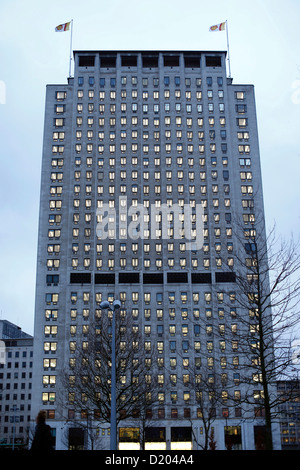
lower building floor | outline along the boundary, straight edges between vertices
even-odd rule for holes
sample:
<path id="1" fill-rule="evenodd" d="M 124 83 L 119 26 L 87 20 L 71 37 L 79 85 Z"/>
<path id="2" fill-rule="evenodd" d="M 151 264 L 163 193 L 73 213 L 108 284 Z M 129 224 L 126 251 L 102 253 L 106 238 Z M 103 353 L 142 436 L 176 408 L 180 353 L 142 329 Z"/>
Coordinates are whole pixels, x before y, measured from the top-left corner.
<path id="1" fill-rule="evenodd" d="M 194 422 L 184 421 L 175 423 L 170 421 L 154 422 L 146 426 L 138 426 L 133 423 L 120 422 L 117 431 L 117 450 L 146 450 L 161 451 L 165 450 L 194 451 L 206 449 L 211 450 L 264 450 L 265 432 L 264 422 L 259 420 L 248 422 L 240 422 L 233 420 L 215 420 L 206 432 L 204 424 L 200 419 Z M 90 422 L 80 423 L 48 422 L 51 426 L 56 450 L 110 450 L 110 425 Z M 272 431 L 274 450 L 281 450 L 279 425 L 274 424 Z"/>

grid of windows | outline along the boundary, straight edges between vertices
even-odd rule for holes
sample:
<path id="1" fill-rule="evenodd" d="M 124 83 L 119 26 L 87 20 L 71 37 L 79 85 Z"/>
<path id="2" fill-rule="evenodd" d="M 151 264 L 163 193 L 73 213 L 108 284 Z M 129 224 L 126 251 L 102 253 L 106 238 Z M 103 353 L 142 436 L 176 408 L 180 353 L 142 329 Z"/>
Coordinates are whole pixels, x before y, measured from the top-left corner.
<path id="1" fill-rule="evenodd" d="M 230 180 L 230 168 L 228 147 L 224 98 L 224 89 L 218 89 L 216 94 L 219 110 L 217 115 L 211 116 L 203 111 L 201 78 L 196 78 L 196 89 L 183 92 L 178 87 L 180 81 L 175 80 L 174 99 L 170 104 L 170 89 L 163 89 L 163 105 L 157 91 L 147 91 L 148 79 L 143 79 L 142 98 L 138 100 L 138 90 L 119 89 L 120 103 L 116 104 L 117 90 L 99 91 L 98 101 L 93 89 L 76 91 L 78 98 L 76 124 L 73 200 L 73 221 L 72 268 L 79 268 L 103 270 L 128 267 L 150 269 L 161 269 L 164 265 L 171 269 L 175 267 L 178 258 L 173 256 L 179 245 L 172 241 L 168 245 L 168 257 L 162 257 L 162 244 L 156 242 L 155 249 L 148 243 L 123 243 L 120 251 L 127 256 L 115 260 L 116 243 L 109 243 L 108 250 L 111 256 L 104 265 L 102 260 L 103 242 L 95 246 L 100 259 L 91 259 L 92 237 L 91 225 L 95 222 L 94 208 L 102 206 L 107 199 L 113 208 L 120 193 L 129 198 L 132 204 L 140 202 L 147 208 L 154 202 L 159 206 L 163 198 L 170 205 L 187 201 L 193 206 L 200 200 L 205 209 L 205 257 L 195 253 L 191 260 L 186 254 L 184 240 L 179 247 L 180 254 L 179 265 L 183 270 L 190 262 L 193 269 L 219 267 L 224 263 L 232 267 L 234 261 L 232 255 L 233 250 L 231 218 L 232 194 Z M 239 158 L 242 202 L 243 209 L 254 208 L 249 136 L 249 130 L 239 132 L 246 127 L 245 119 L 237 118 L 237 147 L 240 155 L 249 155 Z M 62 206 L 63 185 L 50 186 L 49 207 L 51 211 L 60 211 Z M 63 167 L 64 145 L 52 145 L 52 153 L 60 153 L 62 157 L 52 159 L 52 168 Z M 51 182 L 60 183 L 63 178 L 63 171 L 52 171 Z M 84 109 L 85 92 L 88 96 L 87 112 L 94 115 L 84 120 L 80 114 Z M 48 253 L 60 253 L 60 243 L 48 244 Z M 255 215 L 246 213 L 244 217 L 245 224 L 255 223 Z M 208 230 L 208 212 L 212 207 L 214 227 Z M 64 142 L 65 132 L 53 132 L 53 139 Z M 213 100 L 213 90 L 207 89 L 207 110 L 211 109 L 209 100 Z M 49 232 L 49 238 L 59 240 L 60 230 Z M 245 92 L 235 92 L 237 102 L 245 100 Z M 236 114 L 245 113 L 244 105 L 236 105 Z M 143 240 L 150 239 L 150 229 L 144 229 Z M 162 230 L 160 226 L 156 233 L 157 240 L 162 238 Z M 120 79 L 123 86 L 131 82 L 124 76 Z M 140 252 L 147 254 L 140 267 Z M 223 85 L 223 77 L 217 77 L 218 87 Z M 196 116 L 189 101 L 196 102 Z M 98 107 L 99 113 L 98 126 L 94 111 Z M 175 231 L 170 227 L 168 233 L 171 240 Z M 145 214 L 143 222 L 149 223 L 149 214 Z M 158 213 L 156 222 L 162 224 L 161 215 Z M 142 113 L 134 115 L 141 103 Z M 220 135 L 219 144 L 215 143 L 218 131 Z M 78 243 L 82 233 L 86 241 Z M 209 243 L 212 238 L 210 231 L 214 235 L 215 243 Z M 83 85 L 83 77 L 79 77 L 78 84 Z M 136 77 L 132 77 L 131 83 L 137 84 Z M 227 241 L 221 243 L 222 235 Z M 247 140 L 247 145 L 239 143 Z M 49 260 L 49 270 L 53 263 Z M 154 83 L 158 83 L 158 79 L 154 78 Z M 220 228 L 224 220 L 226 225 Z M 111 237 L 117 234 L 111 231 Z M 221 256 L 221 249 L 226 253 Z M 55 224 L 54 216 L 50 216 Z M 83 208 L 84 214 L 79 213 Z"/>
<path id="2" fill-rule="evenodd" d="M 257 132 L 253 118 L 253 87 L 234 85 L 226 78 L 225 57 L 220 55 L 220 63 L 203 67 L 183 65 L 181 57 L 177 65 L 169 65 L 141 66 L 139 58 L 134 66 L 118 65 L 118 59 L 103 58 L 100 53 L 100 68 L 96 57 L 93 66 L 80 66 L 80 57 L 77 53 L 75 76 L 67 86 L 53 86 L 48 88 L 49 118 L 46 127 L 50 142 L 43 156 L 45 172 L 42 198 L 45 210 L 40 233 L 41 258 L 44 262 L 40 279 L 46 278 L 46 293 L 38 308 L 45 314 L 39 320 L 43 339 L 41 347 L 43 377 L 39 389 L 43 404 L 48 407 L 56 404 L 57 373 L 75 352 L 80 338 L 88 332 L 90 320 L 100 315 L 100 301 L 119 297 L 124 314 L 132 318 L 135 329 L 143 334 L 143 349 L 150 352 L 154 344 L 159 358 L 148 375 L 154 374 L 163 390 L 159 391 L 160 417 L 164 415 L 163 404 L 179 404 L 169 413 L 171 417 L 187 417 L 201 412 L 194 407 L 195 395 L 189 386 L 191 365 L 196 368 L 198 380 L 202 378 L 202 370 L 211 371 L 210 381 L 217 363 L 222 372 L 224 413 L 232 413 L 226 406 L 227 398 L 226 383 L 234 384 L 237 404 L 241 393 L 239 386 L 239 346 L 237 341 L 227 339 L 226 328 L 234 334 L 240 326 L 236 319 L 237 300 L 232 279 L 216 275 L 235 269 L 236 244 L 234 233 L 234 218 L 238 215 L 242 218 L 246 241 L 255 231 L 255 195 L 260 187 L 260 176 L 252 162 L 258 158 Z M 184 230 L 176 237 L 175 226 L 178 222 L 184 228 L 184 217 L 177 221 L 171 211 L 165 217 L 161 210 L 162 204 L 195 207 L 200 203 L 204 209 L 202 250 L 188 249 Z M 110 216 L 108 233 L 96 232 L 96 226 L 104 217 L 100 210 L 106 205 L 120 212 Z M 158 285 L 143 282 L 144 273 L 163 273 Z M 136 238 L 128 236 L 127 226 L 140 220 L 142 229 Z M 138 282 L 134 284 L 119 281 L 121 272 L 138 274 Z M 187 273 L 187 280 L 173 283 L 166 276 L 170 274 Z M 155 239 L 149 227 L 152 205 L 155 209 Z M 66 332 L 67 347 L 61 346 L 59 337 L 61 327 Z M 192 273 L 206 275 L 204 282 L 191 281 Z M 144 208 L 142 216 L 135 210 L 127 214 L 127 207 Z M 220 278 L 229 281 L 225 290 L 216 283 Z M 165 394 L 163 384 L 172 383 L 171 391 Z M 236 370 L 228 377 L 228 360 Z M 196 221 L 192 214 L 191 226 L 195 231 Z M 233 414 L 239 415 L 241 408 L 237 405 Z M 126 206 L 122 207 L 122 201 L 126 197 Z"/>

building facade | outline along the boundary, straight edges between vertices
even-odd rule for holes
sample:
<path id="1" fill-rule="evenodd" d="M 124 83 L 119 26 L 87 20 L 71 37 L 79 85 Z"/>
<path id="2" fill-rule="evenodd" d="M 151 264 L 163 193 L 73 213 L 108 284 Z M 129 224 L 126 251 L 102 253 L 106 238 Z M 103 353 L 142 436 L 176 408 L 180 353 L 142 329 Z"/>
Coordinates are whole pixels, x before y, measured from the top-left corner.
<path id="1" fill-rule="evenodd" d="M 234 342 L 215 336 L 215 330 L 221 331 L 226 317 L 233 324 L 237 305 L 234 279 L 235 247 L 234 221 L 238 219 L 249 232 L 255 225 L 255 211 L 264 212 L 254 91 L 253 85 L 236 85 L 226 75 L 226 52 L 166 51 L 74 51 L 75 75 L 65 84 L 47 85 L 40 206 L 35 322 L 34 414 L 45 408 L 56 432 L 57 449 L 71 447 L 67 419 L 75 414 L 71 400 L 62 403 L 62 371 L 69 367 L 70 378 L 76 352 L 83 345 L 91 322 L 101 316 L 101 301 L 120 299 L 122 313 L 144 337 L 139 346 L 144 350 L 154 348 L 156 356 L 147 375 L 157 382 L 157 405 L 151 414 L 151 431 L 146 439 L 146 448 L 202 448 L 205 433 L 198 382 L 214 383 L 216 366 L 220 376 L 235 387 L 236 406 L 228 406 L 226 386 L 222 384 L 223 404 L 216 407 L 212 426 L 217 447 L 221 450 L 232 443 L 235 448 L 255 449 L 256 431 L 263 423 L 250 409 L 246 419 L 237 402 L 240 394 L 238 365 L 233 372 L 226 369 L 226 357 L 236 361 L 239 353 Z M 135 425 L 119 423 L 119 448 L 139 447 Z M 96 430 L 99 447 L 109 448 L 109 427 L 100 420 Z M 87 438 L 82 437 L 79 445 L 87 445 Z"/>
<path id="2" fill-rule="evenodd" d="M 1 348 L 0 369 L 0 449 L 8 449 L 27 448 L 30 437 L 31 427 L 32 371 L 33 373 L 33 338 L 24 332 L 17 326 L 6 320 L 0 320 L 0 338 Z"/>

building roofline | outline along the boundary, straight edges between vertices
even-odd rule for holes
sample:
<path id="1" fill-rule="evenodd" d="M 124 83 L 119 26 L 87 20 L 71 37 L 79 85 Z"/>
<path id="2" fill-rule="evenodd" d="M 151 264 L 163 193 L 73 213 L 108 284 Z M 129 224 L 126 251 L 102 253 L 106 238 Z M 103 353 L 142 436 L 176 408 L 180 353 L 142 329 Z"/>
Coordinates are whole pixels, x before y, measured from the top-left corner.
<path id="1" fill-rule="evenodd" d="M 132 54 L 143 53 L 147 54 L 152 53 L 170 53 L 175 54 L 186 53 L 211 54 L 227 54 L 227 50 L 197 50 L 199 49 L 191 50 L 162 50 L 158 49 L 158 50 L 154 49 L 144 50 L 114 50 L 116 49 L 108 50 L 88 50 L 82 49 L 84 50 L 74 50 L 73 53 L 74 55 L 80 53 L 104 53 L 102 54 L 111 53 L 116 53 Z"/>
<path id="2" fill-rule="evenodd" d="M 30 336 L 22 337 L 18 337 L 4 338 L 0 339 L 5 342 L 8 341 L 21 341 L 25 340 L 26 341 L 33 340 L 34 338 L 33 336 L 29 335 Z"/>

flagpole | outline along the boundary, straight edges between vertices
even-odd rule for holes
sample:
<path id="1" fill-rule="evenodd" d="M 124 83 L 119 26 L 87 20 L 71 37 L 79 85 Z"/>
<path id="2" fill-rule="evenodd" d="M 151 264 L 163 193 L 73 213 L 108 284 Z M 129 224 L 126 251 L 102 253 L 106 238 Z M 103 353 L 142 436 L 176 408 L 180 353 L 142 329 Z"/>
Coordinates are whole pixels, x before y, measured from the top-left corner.
<path id="1" fill-rule="evenodd" d="M 226 19 L 226 28 L 227 44 L 227 50 L 228 62 L 228 66 L 229 78 L 231 78 L 231 74 L 230 61 L 229 42 L 228 26 L 228 22 Z"/>
<path id="2" fill-rule="evenodd" d="M 73 28 L 73 18 L 71 21 L 71 27 L 70 44 L 70 54 L 69 71 L 69 79 L 71 76 L 71 71 L 72 55 L 72 44 Z"/>

